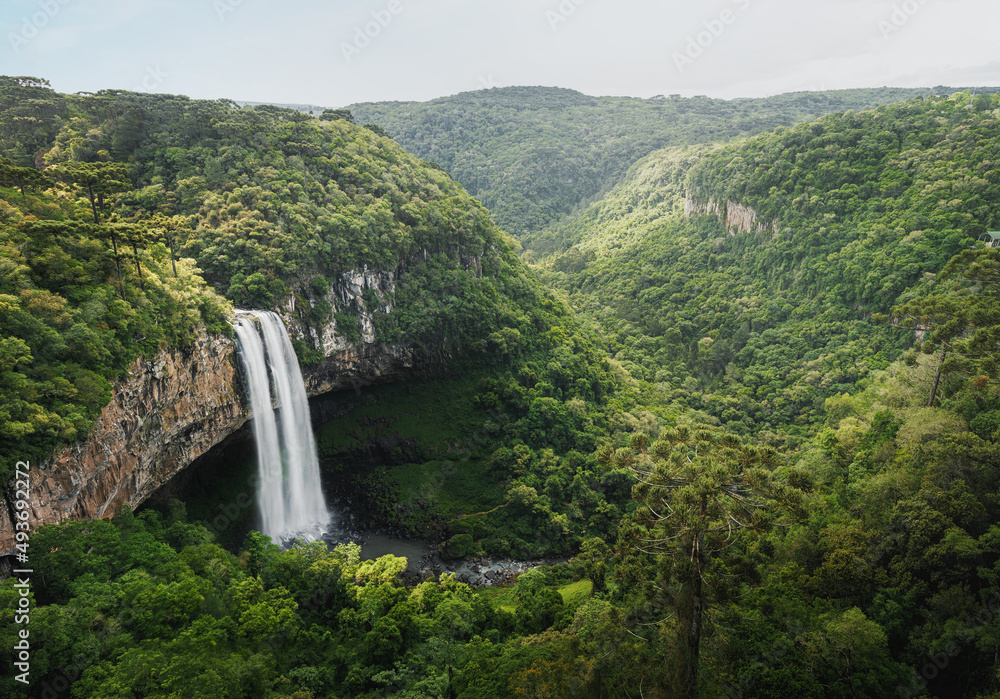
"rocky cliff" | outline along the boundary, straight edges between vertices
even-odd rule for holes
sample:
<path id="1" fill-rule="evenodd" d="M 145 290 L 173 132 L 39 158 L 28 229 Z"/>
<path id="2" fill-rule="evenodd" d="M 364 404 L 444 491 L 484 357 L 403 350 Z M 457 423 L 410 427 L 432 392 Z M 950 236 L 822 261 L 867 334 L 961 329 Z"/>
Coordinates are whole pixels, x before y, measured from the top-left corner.
<path id="1" fill-rule="evenodd" d="M 685 215 L 689 217 L 695 215 L 713 215 L 724 221 L 728 230 L 742 233 L 747 232 L 761 232 L 778 230 L 776 222 L 769 222 L 761 219 L 753 208 L 731 201 L 726 201 L 723 205 L 711 198 L 704 200 L 698 199 L 689 194 L 685 199 Z"/>
<path id="2" fill-rule="evenodd" d="M 30 529 L 59 520 L 110 517 L 126 504 L 134 508 L 190 463 L 242 427 L 251 417 L 237 366 L 235 339 L 202 333 L 192 351 L 162 352 L 154 359 L 140 358 L 132 363 L 127 376 L 115 384 L 111 401 L 102 412 L 86 440 L 60 449 L 43 463 L 31 464 Z M 393 276 L 391 272 L 348 271 L 330 287 L 328 302 L 334 310 L 351 304 L 360 309 L 360 341 L 348 342 L 337 330 L 333 320 L 317 328 L 306 323 L 294 295 L 279 309 L 291 335 L 324 352 L 323 362 L 302 368 L 308 394 L 312 397 L 326 392 L 406 378 L 426 368 L 408 345 L 376 343 L 371 314 L 361 297 L 371 289 L 387 313 L 392 310 Z M 0 556 L 12 553 L 14 544 L 13 509 L 14 482 L 9 484 L 0 507 Z"/>
<path id="3" fill-rule="evenodd" d="M 227 337 L 201 335 L 191 352 L 164 352 L 152 359 L 139 358 L 131 364 L 127 377 L 115 384 L 111 401 L 103 410 L 87 439 L 59 450 L 43 463 L 30 465 L 30 530 L 44 523 L 111 516 L 125 503 L 135 507 L 176 473 L 241 426 L 248 419 L 237 378 L 234 341 Z M 10 523 L 12 492 L 9 488 L 0 517 L 0 553 L 9 553 L 13 546 L 13 528 Z"/>

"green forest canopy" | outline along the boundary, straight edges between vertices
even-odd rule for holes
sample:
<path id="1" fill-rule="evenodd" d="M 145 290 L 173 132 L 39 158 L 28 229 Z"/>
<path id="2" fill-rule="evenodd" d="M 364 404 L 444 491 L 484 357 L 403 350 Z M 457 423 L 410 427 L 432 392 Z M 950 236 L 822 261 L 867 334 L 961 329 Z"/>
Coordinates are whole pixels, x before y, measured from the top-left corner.
<path id="1" fill-rule="evenodd" d="M 202 325 L 223 332 L 230 301 L 267 303 L 292 292 L 319 299 L 338 273 L 368 261 L 400 271 L 393 321 L 380 319 L 379 338 L 449 346 L 478 359 L 467 416 L 481 425 L 448 462 L 484 468 L 504 494 L 500 509 L 447 523 L 445 551 L 575 555 L 571 563 L 526 574 L 511 589 L 474 591 L 449 578 L 406 585 L 395 557 L 363 564 L 352 547 L 303 546 L 283 553 L 253 533 L 236 554 L 225 550 L 175 502 L 166 513 L 124 511 L 113 521 L 65 523 L 36 532 L 38 582 L 32 590 L 35 687 L 73 682 L 72 696 L 361 696 L 624 696 L 641 687 L 643 696 L 996 696 L 1000 618 L 995 614 L 1000 567 L 1000 379 L 993 350 L 1000 335 L 1000 251 L 973 243 L 995 220 L 999 100 L 960 93 L 832 116 L 736 143 L 656 152 L 636 165 L 610 194 L 539 238 L 540 273 L 579 310 L 572 312 L 522 267 L 486 212 L 445 175 L 346 119 L 320 121 L 276 109 L 115 92 L 75 96 L 53 94 L 40 80 L 0 80 L 0 133 L 3 139 L 0 380 L 12 391 L 0 414 L 7 444 L 41 453 L 84 432 L 113 380 L 134 356 L 189 343 Z M 715 215 L 684 216 L 684 198 L 753 207 L 762 226 L 732 231 Z M 5 644 L 13 646 L 14 580 L 0 583 Z M 491 244 L 496 257 L 482 256 L 483 277 L 462 256 Z M 63 183 L 27 179 L 51 164 Z"/>
<path id="2" fill-rule="evenodd" d="M 951 94 L 951 88 L 917 89 L 884 88 L 791 93 L 767 98 L 726 100 L 674 95 L 642 99 L 623 97 L 591 97 L 573 90 L 542 87 L 508 87 L 462 93 L 425 102 L 382 102 L 349 105 L 360 122 L 375 122 L 410 152 L 439 164 L 490 210 L 498 223 L 530 249 L 537 233 L 611 188 L 633 163 L 655 150 L 669 146 L 726 141 L 809 120 L 830 112 L 865 109 L 918 96 Z"/>

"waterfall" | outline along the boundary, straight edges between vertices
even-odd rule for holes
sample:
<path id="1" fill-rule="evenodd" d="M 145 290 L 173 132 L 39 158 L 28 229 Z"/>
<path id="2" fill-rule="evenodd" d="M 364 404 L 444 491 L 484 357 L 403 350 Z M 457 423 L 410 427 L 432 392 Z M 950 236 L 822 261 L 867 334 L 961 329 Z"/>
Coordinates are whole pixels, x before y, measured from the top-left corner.
<path id="1" fill-rule="evenodd" d="M 234 322 L 253 415 L 253 429 L 258 455 L 258 500 L 261 518 L 261 531 L 277 544 L 296 538 L 317 539 L 324 533 L 330 518 L 321 489 L 317 454 L 303 379 L 289 336 L 279 316 L 271 311 L 237 311 L 238 315 Z"/>

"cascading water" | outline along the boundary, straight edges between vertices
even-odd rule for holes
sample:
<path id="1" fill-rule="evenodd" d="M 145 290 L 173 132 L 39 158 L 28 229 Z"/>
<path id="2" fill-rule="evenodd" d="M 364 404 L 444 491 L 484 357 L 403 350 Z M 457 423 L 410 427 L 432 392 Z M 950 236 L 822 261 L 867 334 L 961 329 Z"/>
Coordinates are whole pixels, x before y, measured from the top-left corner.
<path id="1" fill-rule="evenodd" d="M 235 326 L 253 414 L 253 430 L 257 447 L 259 480 L 258 499 L 262 523 L 261 530 L 277 544 L 296 538 L 317 539 L 325 532 L 330 518 L 321 489 L 317 454 L 311 425 L 308 402 L 300 369 L 286 330 L 279 316 L 271 311 L 238 311 Z M 270 391 L 273 382 L 276 407 Z"/>

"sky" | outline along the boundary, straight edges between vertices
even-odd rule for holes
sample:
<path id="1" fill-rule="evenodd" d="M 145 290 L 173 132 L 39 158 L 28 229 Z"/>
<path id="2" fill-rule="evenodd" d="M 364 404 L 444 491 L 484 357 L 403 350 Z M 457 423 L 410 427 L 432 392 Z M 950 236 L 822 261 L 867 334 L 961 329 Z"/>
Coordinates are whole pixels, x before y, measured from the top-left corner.
<path id="1" fill-rule="evenodd" d="M 1000 59 L 995 36 L 1000 13 L 998 0 L 707 0 L 311 0 L 0 0 L 0 74 L 46 78 L 59 93 L 113 89 L 180 94 L 195 98 L 319 105 L 336 108 L 363 101 L 424 100 L 491 87 L 538 85 L 572 88 L 589 95 L 755 97 L 798 91 L 865 87 L 1000 86 Z"/>

